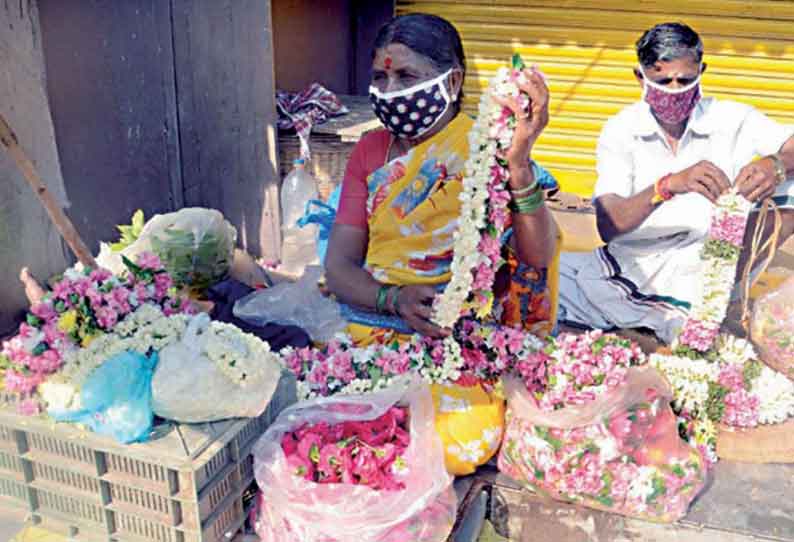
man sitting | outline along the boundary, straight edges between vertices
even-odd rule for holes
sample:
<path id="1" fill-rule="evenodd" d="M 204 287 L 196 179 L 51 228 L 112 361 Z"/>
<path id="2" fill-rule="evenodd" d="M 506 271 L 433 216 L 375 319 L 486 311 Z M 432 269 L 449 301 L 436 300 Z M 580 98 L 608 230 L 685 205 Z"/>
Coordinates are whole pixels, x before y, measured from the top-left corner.
<path id="1" fill-rule="evenodd" d="M 683 324 L 691 304 L 698 292 L 699 254 L 709 228 L 713 202 L 733 185 L 752 203 L 771 197 L 782 210 L 781 243 L 794 231 L 794 127 L 782 126 L 747 104 L 701 97 L 700 78 L 705 69 L 702 41 L 696 32 L 684 24 L 670 23 L 655 26 L 643 34 L 636 47 L 639 64 L 633 72 L 642 89 L 642 101 L 629 105 L 605 124 L 597 146 L 597 179 L 594 196 L 598 231 L 606 245 L 590 253 L 563 253 L 560 274 L 560 319 L 565 323 L 602 329 L 649 327 L 664 341 L 671 342 Z M 745 239 L 745 251 L 757 217 L 755 213 L 750 218 Z"/>

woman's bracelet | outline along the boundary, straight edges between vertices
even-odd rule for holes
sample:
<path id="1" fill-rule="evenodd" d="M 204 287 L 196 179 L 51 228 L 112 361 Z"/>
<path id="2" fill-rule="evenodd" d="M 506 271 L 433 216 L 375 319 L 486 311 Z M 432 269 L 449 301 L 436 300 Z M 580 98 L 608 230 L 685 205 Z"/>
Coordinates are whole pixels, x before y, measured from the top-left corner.
<path id="1" fill-rule="evenodd" d="M 516 198 L 529 195 L 537 190 L 538 186 L 538 182 L 535 180 L 527 186 L 517 189 L 509 189 L 512 196 Z"/>
<path id="2" fill-rule="evenodd" d="M 389 312 L 394 315 L 399 315 L 399 294 L 403 286 L 392 286 L 389 290 L 388 294 L 387 299 L 386 307 Z"/>
<path id="3" fill-rule="evenodd" d="M 525 197 L 514 197 L 510 203 L 509 207 L 511 211 L 522 214 L 532 214 L 544 204 L 544 194 L 542 190 L 538 190 Z"/>
<path id="4" fill-rule="evenodd" d="M 375 305 L 375 309 L 377 313 L 384 313 L 386 309 L 387 298 L 391 286 L 387 285 L 381 285 L 378 290 L 377 293 Z"/>

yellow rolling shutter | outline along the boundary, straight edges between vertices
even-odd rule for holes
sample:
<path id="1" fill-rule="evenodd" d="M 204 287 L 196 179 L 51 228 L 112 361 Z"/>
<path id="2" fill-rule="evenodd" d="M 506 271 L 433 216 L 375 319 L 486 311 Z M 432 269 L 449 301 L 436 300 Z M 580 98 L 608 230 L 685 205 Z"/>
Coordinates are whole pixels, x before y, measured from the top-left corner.
<path id="1" fill-rule="evenodd" d="M 479 94 L 496 69 L 507 61 L 513 52 L 519 52 L 527 62 L 539 64 L 548 77 L 552 95 L 550 124 L 539 143 L 534 157 L 556 175 L 564 189 L 582 195 L 590 195 L 595 180 L 595 147 L 598 135 L 606 119 L 639 97 L 639 89 L 630 69 L 637 63 L 633 44 L 643 31 L 659 22 L 682 21 L 693 27 L 704 39 L 708 68 L 703 82 L 705 94 L 752 104 L 779 121 L 794 125 L 794 0 L 633 0 L 457 0 L 453 1 L 397 0 L 397 13 L 424 12 L 440 15 L 451 21 L 461 33 L 468 60 L 466 109 L 474 113 Z"/>

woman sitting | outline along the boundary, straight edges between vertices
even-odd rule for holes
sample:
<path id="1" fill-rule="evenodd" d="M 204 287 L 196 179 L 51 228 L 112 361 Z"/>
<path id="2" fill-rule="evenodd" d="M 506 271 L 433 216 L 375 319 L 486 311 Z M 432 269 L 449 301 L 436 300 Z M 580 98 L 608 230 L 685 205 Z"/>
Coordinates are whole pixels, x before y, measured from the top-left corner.
<path id="1" fill-rule="evenodd" d="M 451 333 L 430 321 L 432 301 L 450 279 L 454 233 L 458 225 L 464 166 L 470 152 L 468 133 L 474 122 L 460 110 L 466 66 L 461 41 L 456 29 L 446 20 L 433 15 L 413 14 L 395 18 L 380 30 L 375 43 L 370 96 L 376 114 L 386 128 L 366 134 L 352 152 L 346 171 L 338 213 L 329 243 L 326 265 L 327 286 L 348 308 L 349 332 L 359 345 L 394 339 L 415 332 L 439 338 Z M 556 258 L 558 254 L 558 229 L 542 198 L 534 197 L 531 205 L 513 205 L 512 229 L 503 243 L 507 264 L 496 274 L 494 316 L 498 323 L 521 327 L 543 337 L 552 331 L 556 316 Z M 457 475 L 467 473 L 488 460 L 498 447 L 503 423 L 503 400 L 484 391 L 482 387 L 434 386 L 438 429 L 444 442 L 449 470 Z M 512 101 L 502 103 L 513 110 L 519 120 L 507 155 L 513 199 L 520 201 L 554 183 L 543 170 L 528 160 L 534 143 L 548 122 L 548 90 L 541 75 L 533 70 L 525 70 L 526 82 L 522 87 L 532 100 L 525 111 Z"/>

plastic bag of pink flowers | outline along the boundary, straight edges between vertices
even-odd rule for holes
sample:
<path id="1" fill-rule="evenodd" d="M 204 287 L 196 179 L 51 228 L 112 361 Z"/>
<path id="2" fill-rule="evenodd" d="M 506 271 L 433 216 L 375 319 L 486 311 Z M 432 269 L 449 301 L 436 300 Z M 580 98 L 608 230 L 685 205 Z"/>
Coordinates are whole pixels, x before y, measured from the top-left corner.
<path id="1" fill-rule="evenodd" d="M 254 447 L 255 472 L 260 491 L 257 500 L 256 532 L 263 542 L 295 542 L 309 540 L 320 542 L 338 542 L 356 540 L 378 542 L 441 542 L 447 539 L 455 521 L 456 497 L 446 470 L 441 442 L 435 430 L 432 398 L 428 386 L 414 376 L 398 379 L 389 389 L 373 393 L 319 398 L 298 403 L 282 412 Z"/>
<path id="2" fill-rule="evenodd" d="M 508 404 L 505 436 L 498 460 L 499 469 L 509 476 L 554 499 L 581 504 L 588 507 L 659 522 L 672 522 L 684 516 L 690 504 L 702 489 L 707 478 L 708 466 L 702 455 L 679 437 L 677 420 L 670 407 L 671 393 L 664 379 L 652 368 L 632 367 L 627 369 L 622 383 L 586 402 L 556 409 L 547 407 L 528 391 L 524 383 L 516 379 L 507 379 L 505 386 Z"/>
<path id="3" fill-rule="evenodd" d="M 782 283 L 778 288 L 767 293 L 757 300 L 754 307 L 750 327 L 752 340 L 758 349 L 764 363 L 783 374 L 790 379 L 794 380 L 794 276 Z"/>

